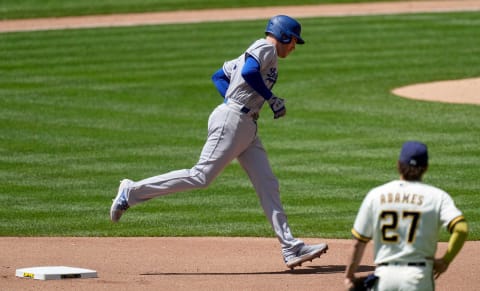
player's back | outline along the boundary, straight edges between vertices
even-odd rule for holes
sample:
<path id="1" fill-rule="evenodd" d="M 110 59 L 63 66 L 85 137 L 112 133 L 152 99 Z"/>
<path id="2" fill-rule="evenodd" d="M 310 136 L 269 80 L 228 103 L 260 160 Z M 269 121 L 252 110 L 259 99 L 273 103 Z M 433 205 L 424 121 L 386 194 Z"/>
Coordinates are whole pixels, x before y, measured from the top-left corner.
<path id="1" fill-rule="evenodd" d="M 376 253 L 376 263 L 397 261 L 412 262 L 420 261 L 433 257 L 435 253 L 439 230 L 441 223 L 439 219 L 439 214 L 443 197 L 446 193 L 439 189 L 419 182 L 412 182 L 400 180 L 396 180 L 376 188 L 370 192 L 372 205 L 372 211 L 375 230 L 374 240 Z"/>

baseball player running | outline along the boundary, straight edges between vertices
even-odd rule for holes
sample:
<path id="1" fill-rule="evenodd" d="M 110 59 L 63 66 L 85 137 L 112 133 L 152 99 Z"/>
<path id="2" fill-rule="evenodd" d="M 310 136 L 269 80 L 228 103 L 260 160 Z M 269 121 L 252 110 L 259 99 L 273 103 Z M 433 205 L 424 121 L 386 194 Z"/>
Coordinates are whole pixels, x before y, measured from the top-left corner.
<path id="1" fill-rule="evenodd" d="M 305 44 L 300 35 L 302 26 L 294 19 L 285 15 L 276 15 L 269 20 L 265 32 L 265 38 L 256 41 L 236 59 L 226 61 L 220 69 L 213 74 L 212 81 L 223 98 L 223 102 L 213 110 L 208 121 L 208 136 L 197 163 L 190 169 L 177 170 L 161 175 L 148 178 L 137 182 L 127 179 L 121 181 L 117 195 L 111 207 L 110 214 L 112 222 L 117 222 L 129 207 L 156 197 L 173 193 L 207 187 L 233 159 L 237 159 L 250 178 L 265 213 L 280 243 L 284 260 L 288 268 L 293 268 L 326 252 L 328 248 L 327 244 L 308 245 L 292 235 L 280 198 L 278 181 L 271 169 L 265 149 L 257 133 L 257 120 L 263 104 L 267 103 L 271 110 L 275 119 L 282 117 L 286 114 L 284 100 L 274 95 L 271 90 L 278 78 L 277 57 L 286 58 L 295 48 L 297 44 Z"/>
<path id="2" fill-rule="evenodd" d="M 371 290 L 435 290 L 434 280 L 447 270 L 448 266 L 461 249 L 468 234 L 468 226 L 460 210 L 458 210 L 449 194 L 438 188 L 422 183 L 421 180 L 428 167 L 428 154 L 426 145 L 416 141 L 407 141 L 402 147 L 397 165 L 400 175 L 400 179 L 382 185 L 371 190 L 364 199 L 362 203 L 353 226 L 352 233 L 355 239 L 351 258 L 347 265 L 345 284 L 347 289 L 351 291 L 355 279 L 354 273 L 360 262 L 368 241 L 374 240 L 374 261 L 377 266 L 372 280 L 373 286 Z M 439 230 L 443 225 L 451 234 L 446 252 L 441 258 L 434 258 L 437 248 Z"/>

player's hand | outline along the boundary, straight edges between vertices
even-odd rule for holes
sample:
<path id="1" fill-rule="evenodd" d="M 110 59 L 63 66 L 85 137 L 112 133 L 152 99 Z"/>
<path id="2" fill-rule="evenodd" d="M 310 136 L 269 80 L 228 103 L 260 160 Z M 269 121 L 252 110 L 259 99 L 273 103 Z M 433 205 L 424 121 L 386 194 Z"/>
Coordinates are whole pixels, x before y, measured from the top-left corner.
<path id="1" fill-rule="evenodd" d="M 268 101 L 270 107 L 274 114 L 274 119 L 277 119 L 285 115 L 286 114 L 285 101 L 284 99 L 274 96 L 272 96 Z"/>
<path id="2" fill-rule="evenodd" d="M 434 270 L 434 275 L 435 279 L 436 279 L 443 273 L 448 269 L 449 264 L 444 260 L 441 258 L 439 259 L 435 259 L 433 268 Z"/>
<path id="3" fill-rule="evenodd" d="M 355 286 L 354 282 L 355 278 L 345 278 L 344 281 L 345 290 L 349 291 L 351 290 L 355 290 Z"/>

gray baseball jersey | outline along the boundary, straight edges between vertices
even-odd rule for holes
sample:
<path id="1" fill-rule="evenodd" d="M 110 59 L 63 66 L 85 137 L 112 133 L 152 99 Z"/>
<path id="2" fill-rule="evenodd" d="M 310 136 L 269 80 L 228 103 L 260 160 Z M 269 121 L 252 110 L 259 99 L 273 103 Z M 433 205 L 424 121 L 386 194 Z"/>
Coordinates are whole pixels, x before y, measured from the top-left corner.
<path id="1" fill-rule="evenodd" d="M 245 81 L 241 75 L 241 71 L 248 55 L 255 58 L 260 65 L 260 72 L 267 88 L 271 89 L 274 85 L 278 77 L 277 68 L 277 55 L 274 45 L 264 39 L 259 39 L 250 46 L 246 51 L 246 52 L 235 59 L 224 63 L 223 68 L 225 74 L 231 81 L 226 93 L 225 98 L 244 105 L 248 108 L 254 111 L 259 112 L 265 101 L 263 97 L 250 86 Z"/>

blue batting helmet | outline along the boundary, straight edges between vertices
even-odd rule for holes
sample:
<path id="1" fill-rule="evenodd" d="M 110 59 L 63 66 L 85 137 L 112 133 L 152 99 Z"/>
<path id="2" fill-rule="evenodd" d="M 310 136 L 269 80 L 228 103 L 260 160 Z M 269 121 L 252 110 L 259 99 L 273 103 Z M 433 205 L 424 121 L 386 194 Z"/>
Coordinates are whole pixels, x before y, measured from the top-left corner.
<path id="1" fill-rule="evenodd" d="M 288 16 L 284 15 L 278 15 L 271 18 L 268 23 L 265 32 L 273 35 L 276 39 L 282 43 L 286 44 L 291 42 L 293 36 L 296 38 L 298 44 L 305 44 L 304 40 L 300 37 L 301 31 L 301 26 L 299 22 L 292 18 Z"/>

